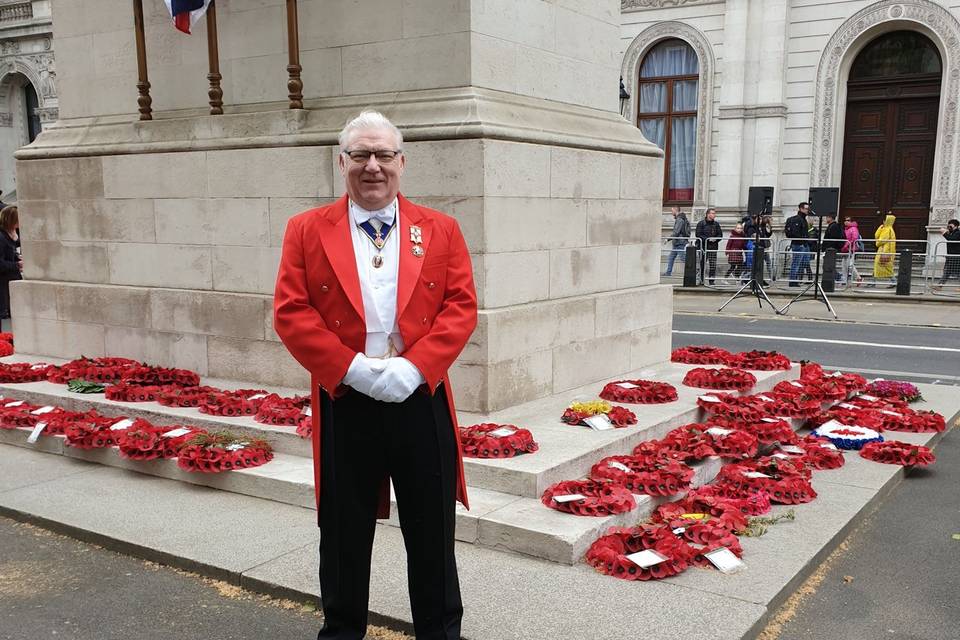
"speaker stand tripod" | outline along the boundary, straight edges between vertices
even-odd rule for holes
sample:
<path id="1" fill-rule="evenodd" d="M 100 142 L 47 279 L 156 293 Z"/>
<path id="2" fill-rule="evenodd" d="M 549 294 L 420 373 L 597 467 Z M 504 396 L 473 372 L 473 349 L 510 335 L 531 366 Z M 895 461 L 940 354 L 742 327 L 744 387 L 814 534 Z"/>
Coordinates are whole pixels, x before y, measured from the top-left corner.
<path id="1" fill-rule="evenodd" d="M 776 312 L 783 316 L 791 305 L 796 302 L 801 301 L 809 291 L 813 290 L 813 295 L 808 300 L 823 302 L 832 315 L 834 319 L 839 318 L 824 290 L 821 283 L 821 247 L 823 235 L 822 231 L 823 217 L 818 215 L 819 221 L 817 233 L 816 256 L 815 268 L 813 276 L 813 281 L 801 290 L 798 295 Z"/>
<path id="2" fill-rule="evenodd" d="M 763 217 L 766 213 L 766 208 L 756 218 L 753 254 L 750 280 L 744 283 L 737 292 L 718 309 L 718 313 L 732 302 L 742 296 L 753 295 L 757 300 L 758 306 L 761 310 L 765 301 L 777 315 L 781 313 L 776 307 L 767 294 L 763 286 L 763 273 L 765 249 L 761 244 L 760 230 Z"/>

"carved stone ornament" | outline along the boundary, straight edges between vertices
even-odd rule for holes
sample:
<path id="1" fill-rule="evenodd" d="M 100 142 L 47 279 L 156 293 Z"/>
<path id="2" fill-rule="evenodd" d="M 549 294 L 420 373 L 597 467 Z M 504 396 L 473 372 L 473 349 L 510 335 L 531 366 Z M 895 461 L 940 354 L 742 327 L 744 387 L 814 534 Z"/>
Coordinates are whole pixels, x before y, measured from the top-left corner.
<path id="1" fill-rule="evenodd" d="M 621 11 L 633 11 L 655 9 L 702 4 L 709 4 L 718 2 L 722 0 L 621 0 Z"/>
<path id="2" fill-rule="evenodd" d="M 846 104 L 839 104 L 844 92 L 838 91 L 838 83 L 847 81 L 840 77 L 842 64 L 858 53 L 851 48 L 868 31 L 885 22 L 896 22 L 896 28 L 910 28 L 910 23 L 925 26 L 943 53 L 943 80 L 935 156 L 934 183 L 931 199 L 934 206 L 931 220 L 943 215 L 954 215 L 960 195 L 960 182 L 953 168 L 960 166 L 960 148 L 957 144 L 960 122 L 957 112 L 960 93 L 960 21 L 938 3 L 927 0 L 880 0 L 859 11 L 844 22 L 827 43 L 818 69 L 813 124 L 813 141 L 810 186 L 828 186 L 835 182 L 834 162 L 838 151 L 842 148 L 842 131 L 836 115 L 845 113 Z"/>
<path id="3" fill-rule="evenodd" d="M 645 54 L 656 44 L 666 39 L 675 38 L 683 40 L 693 48 L 699 59 L 699 70 L 696 148 L 693 207 L 705 207 L 709 196 L 710 166 L 709 162 L 710 142 L 710 133 L 712 129 L 714 76 L 716 65 L 712 46 L 706 36 L 694 27 L 681 22 L 667 21 L 657 23 L 645 29 L 627 47 L 621 69 L 624 86 L 629 95 L 625 118 L 636 124 L 639 102 L 637 87 L 640 65 Z M 673 0 L 663 0 L 668 3 Z"/>

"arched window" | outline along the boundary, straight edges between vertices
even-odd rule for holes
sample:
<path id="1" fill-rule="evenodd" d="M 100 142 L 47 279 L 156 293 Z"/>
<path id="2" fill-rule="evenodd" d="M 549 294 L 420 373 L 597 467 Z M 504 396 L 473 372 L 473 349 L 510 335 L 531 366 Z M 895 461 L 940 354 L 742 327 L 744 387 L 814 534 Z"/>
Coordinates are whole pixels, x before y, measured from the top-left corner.
<path id="1" fill-rule="evenodd" d="M 861 80 L 923 74 L 939 74 L 941 70 L 941 62 L 939 53 L 935 45 L 923 34 L 913 31 L 895 31 L 882 36 L 870 43 L 857 57 L 851 70 L 850 80 Z"/>
<path id="2" fill-rule="evenodd" d="M 693 205 L 696 156 L 696 144 L 699 62 L 695 52 L 686 42 L 678 39 L 670 39 L 659 43 L 648 52 L 641 63 L 638 85 L 639 93 L 638 125 L 646 138 L 665 151 L 664 204 Z"/>

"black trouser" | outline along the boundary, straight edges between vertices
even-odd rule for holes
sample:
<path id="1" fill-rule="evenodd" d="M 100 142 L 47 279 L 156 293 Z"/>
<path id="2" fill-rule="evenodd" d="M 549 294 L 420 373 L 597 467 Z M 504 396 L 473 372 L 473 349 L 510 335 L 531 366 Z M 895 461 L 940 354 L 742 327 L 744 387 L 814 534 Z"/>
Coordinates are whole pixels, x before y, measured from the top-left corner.
<path id="1" fill-rule="evenodd" d="M 701 278 L 704 283 L 714 284 L 717 264 L 717 249 L 718 245 L 713 246 L 705 245 L 707 248 L 701 254 Z M 709 271 L 705 268 L 709 265 Z"/>
<path id="2" fill-rule="evenodd" d="M 443 389 L 439 389 L 433 397 L 418 391 L 402 403 L 382 403 L 353 390 L 334 400 L 321 391 L 321 410 L 320 585 L 325 621 L 318 639 L 359 640 L 366 633 L 371 555 L 380 490 L 386 477 L 392 478 L 407 556 L 409 595 L 417 639 L 459 640 L 462 609 L 454 550 L 454 537 L 457 470 L 456 442 Z"/>

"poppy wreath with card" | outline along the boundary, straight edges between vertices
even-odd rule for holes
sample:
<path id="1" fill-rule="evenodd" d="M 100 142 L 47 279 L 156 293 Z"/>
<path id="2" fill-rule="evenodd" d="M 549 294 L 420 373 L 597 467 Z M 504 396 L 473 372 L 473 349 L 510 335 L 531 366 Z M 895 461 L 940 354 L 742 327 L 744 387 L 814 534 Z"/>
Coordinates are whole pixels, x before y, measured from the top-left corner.
<path id="1" fill-rule="evenodd" d="M 555 510 L 582 516 L 605 516 L 623 513 L 633 510 L 637 505 L 631 491 L 619 484 L 589 480 L 572 480 L 559 482 L 547 488 L 541 498 L 543 504 Z M 583 498 L 567 501 L 558 501 L 554 498 L 578 494 Z"/>
<path id="2" fill-rule="evenodd" d="M 671 361 L 677 363 L 694 364 L 698 365 L 711 364 L 727 364 L 732 355 L 729 351 L 715 347 L 709 346 L 690 346 L 675 349 L 671 355 Z"/>
<path id="3" fill-rule="evenodd" d="M 694 522 L 708 520 L 715 521 L 730 532 L 745 528 L 748 523 L 747 514 L 742 511 L 738 503 L 746 501 L 711 495 L 701 495 L 692 491 L 688 496 L 680 500 L 659 506 L 651 516 L 651 521 L 673 523 L 678 521 L 690 524 Z"/>
<path id="4" fill-rule="evenodd" d="M 766 492 L 772 502 L 783 504 L 799 504 L 809 502 L 816 498 L 817 494 L 810 483 L 797 469 L 797 465 L 786 460 L 774 458 L 766 460 L 725 465 L 720 471 L 715 482 L 726 494 L 742 497 L 761 491 Z"/>
<path id="5" fill-rule="evenodd" d="M 21 400 L 16 400 L 12 398 L 0 398 L 0 428 L 5 429 L 14 429 L 24 427 L 33 427 L 36 422 L 36 417 L 31 412 L 39 407 Z"/>
<path id="6" fill-rule="evenodd" d="M 124 382 L 119 382 L 104 388 L 105 399 L 123 402 L 143 402 L 156 401 L 161 390 L 161 387 L 154 385 L 146 385 L 132 384 Z"/>
<path id="7" fill-rule="evenodd" d="M 68 411 L 58 407 L 58 408 L 43 417 L 43 421 L 48 425 L 42 430 L 42 435 L 52 436 L 57 435 L 63 435 L 67 426 L 95 419 L 99 415 L 96 411 L 92 410 L 88 412 L 80 412 Z"/>
<path id="8" fill-rule="evenodd" d="M 673 460 L 654 461 L 638 456 L 609 456 L 592 466 L 590 474 L 591 479 L 599 481 L 608 481 L 623 486 L 632 493 L 659 496 L 673 495 L 689 488 L 695 470 L 684 464 Z"/>
<path id="9" fill-rule="evenodd" d="M 749 421 L 733 419 L 722 416 L 712 416 L 707 420 L 706 425 L 719 427 L 725 429 L 735 429 L 747 432 L 755 436 L 760 444 L 772 444 L 776 442 L 787 444 L 795 443 L 799 438 L 787 421 L 781 418 L 767 417 Z"/>
<path id="10" fill-rule="evenodd" d="M 157 402 L 164 406 L 183 407 L 199 407 L 208 394 L 222 391 L 216 387 L 206 386 L 195 386 L 163 385 L 157 395 Z"/>
<path id="11" fill-rule="evenodd" d="M 282 397 L 276 394 L 269 394 L 261 403 L 254 417 L 255 421 L 260 423 L 278 426 L 296 426 L 303 415 L 305 410 L 310 404 L 310 396 Z"/>
<path id="12" fill-rule="evenodd" d="M 253 389 L 241 389 L 233 391 L 220 390 L 207 393 L 201 400 L 198 408 L 200 412 L 206 414 L 231 417 L 255 415 L 263 401 L 269 395 L 268 391 Z"/>
<path id="13" fill-rule="evenodd" d="M 682 383 L 687 386 L 706 389 L 725 390 L 747 391 L 753 388 L 758 380 L 752 373 L 738 369 L 730 368 L 696 368 L 687 372 Z"/>
<path id="14" fill-rule="evenodd" d="M 770 495 L 763 491 L 756 492 L 744 497 L 735 497 L 725 494 L 721 488 L 713 483 L 692 489 L 688 494 L 687 499 L 696 500 L 703 504 L 708 504 L 703 502 L 708 499 L 721 499 L 726 507 L 736 508 L 743 516 L 760 516 L 770 512 L 771 506 Z"/>
<path id="15" fill-rule="evenodd" d="M 112 383 L 120 381 L 125 371 L 133 367 L 140 366 L 138 362 L 125 358 L 110 357 L 92 358 L 81 357 L 57 367 L 53 367 L 48 371 L 47 378 L 50 382 L 65 384 L 71 380 L 78 379 L 100 383 Z"/>
<path id="16" fill-rule="evenodd" d="M 604 414 L 609 418 L 614 427 L 620 428 L 637 424 L 637 419 L 634 413 L 622 407 L 615 407 L 605 401 L 601 400 L 589 402 L 575 402 L 566 409 L 561 417 L 561 421 L 567 424 L 586 426 L 585 419 L 595 415 Z"/>
<path id="17" fill-rule="evenodd" d="M 641 458 L 652 463 L 673 460 L 684 462 L 695 459 L 685 451 L 674 448 L 673 443 L 666 443 L 660 440 L 651 440 L 639 443 L 632 451 L 632 456 Z"/>
<path id="18" fill-rule="evenodd" d="M 671 402 L 677 400 L 677 393 L 675 387 L 667 383 L 644 380 L 622 380 L 606 384 L 600 394 L 602 399 L 614 402 L 641 404 L 657 404 Z"/>
<path id="19" fill-rule="evenodd" d="M 228 432 L 198 434 L 189 439 L 179 450 L 177 457 L 177 466 L 189 472 L 217 473 L 232 470 L 257 467 L 267 463 L 273 458 L 272 448 L 266 441 L 259 439 L 245 439 Z"/>
<path id="20" fill-rule="evenodd" d="M 863 410 L 863 412 L 874 417 L 879 424 L 877 431 L 887 430 L 892 431 L 913 431 L 912 422 L 918 413 L 906 406 L 902 406 L 895 408 L 888 408 L 869 410 Z M 864 424 L 860 425 L 869 427 L 872 425 Z"/>
<path id="21" fill-rule="evenodd" d="M 96 412 L 82 413 L 68 411 L 58 407 L 54 407 L 50 410 L 42 413 L 36 413 L 42 409 L 31 405 L 23 405 L 17 409 L 32 408 L 22 411 L 0 411 L 0 428 L 33 428 L 42 422 L 47 424 L 42 433 L 46 435 L 62 435 L 65 427 L 69 424 L 86 420 L 97 416 Z"/>
<path id="22" fill-rule="evenodd" d="M 702 520 L 691 522 L 680 519 L 671 521 L 667 524 L 672 528 L 672 532 L 686 542 L 692 553 L 687 559 L 692 565 L 704 568 L 713 568 L 712 563 L 703 555 L 725 546 L 740 559 L 743 555 L 743 550 L 738 538 L 725 524 L 715 519 Z M 746 518 L 742 527 L 746 527 Z"/>
<path id="23" fill-rule="evenodd" d="M 47 379 L 48 371 L 55 366 L 42 363 L 37 363 L 33 364 L 27 363 L 0 363 L 0 383 L 21 383 L 41 381 Z"/>
<path id="24" fill-rule="evenodd" d="M 758 438 L 753 434 L 741 429 L 718 427 L 720 426 L 694 423 L 686 426 L 692 430 L 699 430 L 709 438 L 711 446 L 719 457 L 726 458 L 743 459 L 755 457 L 758 450 Z"/>
<path id="25" fill-rule="evenodd" d="M 803 461 L 808 467 L 818 470 L 828 470 L 840 468 L 845 464 L 845 459 L 842 452 L 826 439 L 812 438 L 808 437 L 795 444 L 804 450 Z"/>
<path id="26" fill-rule="evenodd" d="M 783 394 L 777 393 L 772 395 L 773 401 L 764 405 L 769 416 L 773 417 L 796 418 L 807 419 L 820 413 L 822 406 L 821 400 L 802 394 Z"/>
<path id="27" fill-rule="evenodd" d="M 875 380 L 867 385 L 865 391 L 867 394 L 887 399 L 896 399 L 910 403 L 924 399 L 917 386 L 907 382 L 883 380 Z"/>
<path id="28" fill-rule="evenodd" d="M 688 568 L 691 550 L 687 544 L 672 532 L 668 526 L 645 524 L 630 528 L 611 528 L 607 534 L 594 541 L 585 556 L 585 562 L 601 573 L 625 580 L 644 581 L 660 579 L 676 575 Z M 641 567 L 626 557 L 646 550 L 655 551 L 665 557 L 665 561 L 646 568 Z"/>
<path id="29" fill-rule="evenodd" d="M 129 384 L 161 386 L 173 384 L 183 386 L 198 386 L 200 380 L 199 375 L 192 371 L 184 369 L 159 367 L 159 366 L 138 365 L 125 369 L 122 374 L 121 381 Z"/>
<path id="30" fill-rule="evenodd" d="M 822 377 L 824 375 L 824 371 L 821 365 L 815 362 L 804 360 L 800 362 L 801 366 L 800 375 L 800 379 L 814 378 L 814 379 Z"/>
<path id="31" fill-rule="evenodd" d="M 796 396 L 803 396 L 813 398 L 819 401 L 842 400 L 849 396 L 846 387 L 841 383 L 829 378 L 824 378 L 817 380 L 804 380 L 782 381 L 776 384 L 773 390 L 773 395 Z"/>
<path id="32" fill-rule="evenodd" d="M 791 361 L 785 356 L 775 351 L 764 351 L 754 350 L 752 351 L 738 353 L 732 356 L 727 362 L 729 366 L 741 369 L 759 371 L 791 370 L 792 365 Z"/>
<path id="33" fill-rule="evenodd" d="M 95 415 L 83 421 L 73 422 L 65 426 L 63 431 L 66 445 L 80 449 L 92 449 L 109 447 L 115 445 L 121 430 L 109 428 L 123 418 Z"/>
<path id="34" fill-rule="evenodd" d="M 698 396 L 697 405 L 707 413 L 712 415 L 736 420 L 749 421 L 761 420 L 766 414 L 765 403 L 756 396 L 740 396 L 720 393 L 722 394 L 709 394 Z"/>
<path id="35" fill-rule="evenodd" d="M 946 423 L 943 415 L 932 411 L 918 410 L 907 416 L 907 420 L 899 423 L 895 426 L 891 426 L 890 423 L 885 422 L 885 428 L 891 431 L 901 431 L 919 433 L 924 433 L 943 432 L 946 428 Z"/>
<path id="36" fill-rule="evenodd" d="M 520 454 L 537 452 L 538 446 L 529 430 L 520 428 L 514 425 L 487 423 L 483 423 L 466 427 L 460 427 L 461 451 L 465 457 L 476 458 L 509 458 Z"/>
<path id="37" fill-rule="evenodd" d="M 207 433 L 203 429 L 191 426 L 175 425 L 154 426 L 137 421 L 133 426 L 120 432 L 117 438 L 117 444 L 120 455 L 131 459 L 146 460 L 164 458 L 169 459 L 177 457 L 181 448 L 190 440 L 198 435 Z"/>
<path id="38" fill-rule="evenodd" d="M 860 450 L 861 457 L 875 462 L 907 466 L 926 466 L 934 463 L 936 459 L 932 451 L 926 446 L 912 444 L 899 441 L 870 442 Z"/>
<path id="39" fill-rule="evenodd" d="M 691 424 L 678 427 L 667 433 L 663 439 L 656 441 L 662 448 L 672 450 L 683 454 L 682 458 L 684 462 L 695 461 L 718 455 L 712 438 L 696 427 L 701 425 Z"/>

